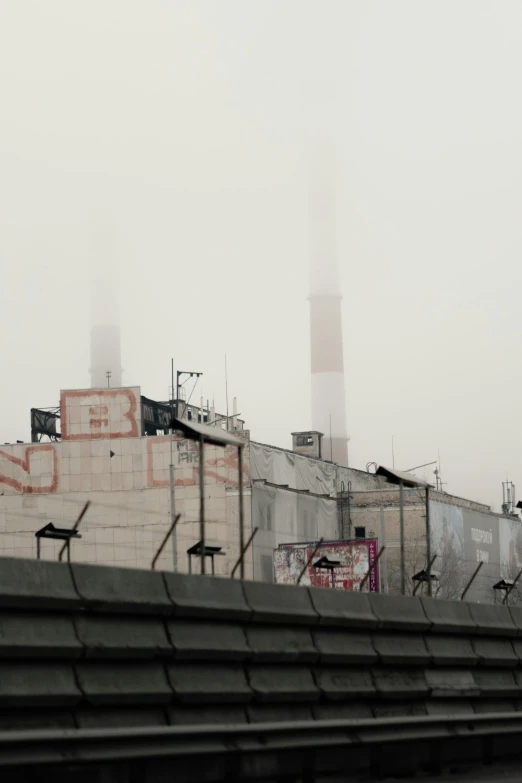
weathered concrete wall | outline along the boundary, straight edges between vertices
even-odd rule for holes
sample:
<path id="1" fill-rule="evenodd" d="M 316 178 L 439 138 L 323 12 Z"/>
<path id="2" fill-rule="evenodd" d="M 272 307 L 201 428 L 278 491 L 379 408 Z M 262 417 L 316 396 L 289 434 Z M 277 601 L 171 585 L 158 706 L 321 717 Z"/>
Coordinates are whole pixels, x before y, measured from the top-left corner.
<path id="1" fill-rule="evenodd" d="M 81 526 L 81 539 L 72 543 L 72 556 L 75 561 L 148 568 L 170 524 L 170 496 L 169 485 L 170 441 L 169 436 L 141 437 L 140 389 L 119 389 L 66 391 L 61 394 L 63 441 L 55 443 L 5 445 L 0 450 L 0 554 L 23 557 L 36 557 L 35 533 L 49 522 L 70 528 L 87 499 L 91 506 Z M 206 515 L 206 537 L 220 542 L 227 554 L 215 560 L 217 574 L 227 574 L 237 558 L 238 519 L 227 519 L 234 503 L 227 500 L 227 492 L 238 489 L 237 449 L 206 446 L 204 460 Z M 199 454 L 197 444 L 174 437 L 173 447 L 176 511 L 182 515 L 177 528 L 179 570 L 187 570 L 186 550 L 199 540 Z M 42 542 L 42 558 L 56 559 L 61 542 Z M 158 562 L 158 568 L 173 568 L 173 550 L 169 542 Z M 249 456 L 247 447 L 244 454 L 243 481 L 249 487 Z M 240 433 L 248 442 L 247 431 Z"/>
<path id="2" fill-rule="evenodd" d="M 0 730 L 4 753 L 9 744 L 4 732 L 48 729 L 39 751 L 48 748 L 55 731 L 64 743 L 80 729 L 163 727 L 164 752 L 167 726 L 205 725 L 214 731 L 220 725 L 288 722 L 312 729 L 315 721 L 366 720 L 365 731 L 389 717 L 397 720 L 384 724 L 388 738 L 404 739 L 404 723 L 411 719 L 425 723 L 414 741 L 424 738 L 430 715 L 449 724 L 445 730 L 458 735 L 450 721 L 457 715 L 467 719 L 469 735 L 473 737 L 476 712 L 489 722 L 500 713 L 520 711 L 522 704 L 521 610 L 464 603 L 345 592 L 328 589 L 257 584 L 253 582 L 165 573 L 0 558 L 0 651 L 3 675 L 0 679 Z M 108 744 L 98 738 L 96 759 L 65 751 L 50 758 L 68 763 L 106 758 Z M 330 747 L 324 753 L 324 739 L 339 723 L 322 726 L 322 758 L 330 761 Z M 297 749 L 302 764 L 309 762 L 307 738 L 305 733 Z M 10 751 L 20 750 L 15 764 L 26 761 L 14 735 Z M 251 766 L 258 780 L 265 768 Z M 206 779 L 201 770 L 194 780 Z M 223 769 L 222 781 L 231 779 Z M 352 726 L 360 735 L 361 724 Z"/>

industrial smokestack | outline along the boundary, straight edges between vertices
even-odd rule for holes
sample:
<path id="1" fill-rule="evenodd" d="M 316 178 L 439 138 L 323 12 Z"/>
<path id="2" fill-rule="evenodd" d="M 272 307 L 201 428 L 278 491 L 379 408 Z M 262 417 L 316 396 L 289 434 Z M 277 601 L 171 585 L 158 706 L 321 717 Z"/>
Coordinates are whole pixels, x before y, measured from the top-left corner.
<path id="1" fill-rule="evenodd" d="M 118 298 L 117 288 L 115 284 L 104 280 L 93 282 L 91 289 L 91 357 L 90 362 L 91 388 L 117 387 L 122 385 L 121 349 Z"/>
<path id="2" fill-rule="evenodd" d="M 331 144 L 322 142 L 314 146 L 310 163 L 309 198 L 310 261 L 310 298 L 312 423 L 313 429 L 323 433 L 322 458 L 348 466 L 348 441 L 346 421 L 341 301 L 336 233 L 335 178 L 335 150 Z"/>

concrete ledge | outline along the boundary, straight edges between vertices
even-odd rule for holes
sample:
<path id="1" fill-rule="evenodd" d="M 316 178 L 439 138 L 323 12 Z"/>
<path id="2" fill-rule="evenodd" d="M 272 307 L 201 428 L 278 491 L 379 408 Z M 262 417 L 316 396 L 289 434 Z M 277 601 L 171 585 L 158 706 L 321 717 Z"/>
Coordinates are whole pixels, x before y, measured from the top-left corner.
<path id="1" fill-rule="evenodd" d="M 522 639 L 513 639 L 512 642 L 513 647 L 515 654 L 518 658 L 519 660 L 519 664 L 517 665 L 522 665 Z"/>
<path id="2" fill-rule="evenodd" d="M 518 631 L 518 635 L 522 637 L 522 606 L 517 606 L 511 607 L 510 605 L 509 611 L 513 621 Z"/>
<path id="3" fill-rule="evenodd" d="M 512 712 L 516 711 L 516 702 L 511 700 L 499 700 L 489 699 L 487 700 L 476 700 L 473 704 L 473 709 L 476 714 L 507 712 Z"/>
<path id="4" fill-rule="evenodd" d="M 406 699 L 424 697 L 428 695 L 430 690 L 427 684 L 423 669 L 388 669 L 372 667 L 372 674 L 378 695 L 384 698 L 399 699 Z"/>
<path id="5" fill-rule="evenodd" d="M 0 707 L 62 707 L 73 706 L 81 700 L 81 694 L 77 686 L 72 665 L 66 663 L 16 662 L 1 662 L 0 667 Z"/>
<path id="6" fill-rule="evenodd" d="M 210 659 L 214 661 L 227 660 L 245 660 L 251 657 L 251 652 L 247 644 L 243 627 L 239 624 L 227 623 L 197 622 L 175 618 L 167 621 L 167 627 L 172 645 L 175 651 L 176 659 L 205 660 Z"/>
<path id="7" fill-rule="evenodd" d="M 0 731 L 12 730 L 21 731 L 44 729 L 54 730 L 59 729 L 75 729 L 76 725 L 72 710 L 41 708 L 39 709 L 33 707 L 29 710 L 10 708 L 0 711 Z"/>
<path id="8" fill-rule="evenodd" d="M 71 568 L 76 586 L 88 609 L 94 612 L 107 613 L 164 614 L 171 614 L 172 606 L 167 594 L 162 577 L 159 572 L 104 566 L 95 566 L 75 563 Z"/>
<path id="9" fill-rule="evenodd" d="M 372 634 L 373 645 L 382 663 L 387 664 L 412 665 L 429 664 L 431 657 L 427 649 L 422 635 L 391 633 L 381 633 L 377 632 Z"/>
<path id="10" fill-rule="evenodd" d="M 514 650 L 510 640 L 506 639 L 486 638 L 478 637 L 472 640 L 473 649 L 477 656 L 479 664 L 483 666 L 515 667 L 520 663 L 519 659 Z"/>
<path id="11" fill-rule="evenodd" d="M 518 635 L 518 630 L 514 623 L 508 607 L 474 603 L 469 602 L 469 607 L 472 618 L 477 625 L 478 633 L 490 636 L 495 635 L 514 637 Z"/>
<path id="12" fill-rule="evenodd" d="M 378 621 L 378 627 L 386 630 L 417 631 L 429 630 L 431 623 L 425 615 L 420 598 L 415 597 L 395 596 L 383 594 L 370 594 L 369 599 L 371 608 Z"/>
<path id="13" fill-rule="evenodd" d="M 0 658 L 62 658 L 73 659 L 79 657 L 82 653 L 82 646 L 76 636 L 72 617 L 61 614 L 6 612 L 0 614 Z"/>
<path id="14" fill-rule="evenodd" d="M 149 707 L 142 708 L 138 707 L 116 708 L 105 707 L 101 709 L 85 707 L 75 710 L 75 716 L 78 728 L 111 728 L 149 726 L 163 726 L 168 724 L 164 707 L 153 708 Z"/>
<path id="15" fill-rule="evenodd" d="M 425 673 L 427 683 L 431 691 L 431 696 L 437 698 L 456 698 L 475 697 L 480 695 L 479 689 L 470 671 L 458 669 L 428 669 Z"/>
<path id="16" fill-rule="evenodd" d="M 373 715 L 370 704 L 365 700 L 346 703 L 332 702 L 323 702 L 313 705 L 313 713 L 316 720 L 334 720 L 371 719 Z"/>
<path id="17" fill-rule="evenodd" d="M 90 658 L 150 658 L 160 656 L 173 656 L 173 649 L 167 637 L 163 622 L 160 618 L 138 617 L 120 617 L 93 615 L 84 615 L 76 618 L 75 622 L 78 636 L 84 646 L 84 656 Z"/>
<path id="18" fill-rule="evenodd" d="M 370 633 L 361 631 L 351 632 L 347 629 L 325 628 L 320 627 L 312 631 L 315 644 L 320 654 L 320 663 L 335 664 L 343 663 L 348 664 L 369 664 L 378 662 L 378 655 L 373 645 Z"/>
<path id="19" fill-rule="evenodd" d="M 247 668 L 249 683 L 257 701 L 271 702 L 282 701 L 315 701 L 320 697 L 310 669 L 304 666 L 264 665 L 251 664 Z"/>
<path id="20" fill-rule="evenodd" d="M 245 706 L 224 704 L 218 705 L 204 705 L 192 706 L 188 705 L 167 707 L 167 717 L 171 725 L 192 725 L 247 724 L 247 718 Z"/>
<path id="21" fill-rule="evenodd" d="M 277 703 L 273 704 L 251 704 L 247 706 L 247 712 L 249 723 L 276 722 L 288 722 L 295 721 L 314 720 L 311 705 L 299 704 L 286 704 Z"/>
<path id="22" fill-rule="evenodd" d="M 262 626 L 250 625 L 245 628 L 246 637 L 254 661 L 274 661 L 278 662 L 297 661 L 303 663 L 314 662 L 319 658 L 319 654 L 313 642 L 310 629 L 302 627 Z"/>
<path id="23" fill-rule="evenodd" d="M 431 624 L 430 633 L 459 634 L 463 633 L 470 634 L 477 633 L 477 625 L 471 615 L 468 602 L 462 601 L 448 601 L 425 597 L 420 598 L 426 616 Z"/>
<path id="24" fill-rule="evenodd" d="M 393 718 L 417 716 L 421 716 L 426 715 L 426 703 L 423 701 L 391 701 L 373 702 L 372 707 L 372 713 L 374 718 Z"/>
<path id="25" fill-rule="evenodd" d="M 352 700 L 360 698 L 369 698 L 375 696 L 376 690 L 371 674 L 370 670 L 366 668 L 356 667 L 351 668 L 347 667 L 324 667 L 315 670 L 315 677 L 318 687 L 323 695 L 329 699 L 336 700 Z"/>
<path id="26" fill-rule="evenodd" d="M 479 689 L 481 697 L 498 697 L 502 698 L 511 696 L 516 697 L 522 695 L 522 689 L 516 679 L 513 671 L 508 670 L 482 669 L 476 668 L 473 672 L 473 677 Z"/>
<path id="27" fill-rule="evenodd" d="M 243 582 L 244 594 L 248 605 L 252 611 L 252 621 L 259 622 L 285 624 L 302 624 L 313 625 L 318 622 L 318 616 L 311 602 L 309 590 L 303 587 L 270 584 L 255 582 Z"/>
<path id="28" fill-rule="evenodd" d="M 93 705 L 167 704 L 172 700 L 172 692 L 167 681 L 163 665 L 158 662 L 107 662 L 92 661 L 76 663 L 75 667 L 79 685 L 86 701 Z"/>
<path id="29" fill-rule="evenodd" d="M 308 588 L 312 604 L 319 617 L 320 625 L 345 626 L 352 628 L 373 628 L 377 627 L 378 622 L 372 611 L 367 593 L 351 592 L 334 589 Z"/>
<path id="30" fill-rule="evenodd" d="M 252 699 L 252 692 L 247 682 L 245 672 L 241 664 L 232 663 L 228 664 L 209 663 L 204 666 L 180 662 L 167 665 L 167 672 L 171 686 L 178 701 L 190 703 L 246 703 Z"/>
<path id="31" fill-rule="evenodd" d="M 207 618 L 213 620 L 248 620 L 251 615 L 251 611 L 247 605 L 243 592 L 241 582 L 235 580 L 197 575 L 191 575 L 177 574 L 164 572 L 163 576 L 168 594 L 174 607 L 173 611 L 175 615 L 197 618 Z"/>
<path id="32" fill-rule="evenodd" d="M 431 699 L 426 702 L 426 710 L 428 715 L 434 715 L 455 716 L 473 714 L 474 712 L 474 708 L 471 701 L 455 699 Z M 476 703 L 481 703 L 478 699 Z"/>
<path id="33" fill-rule="evenodd" d="M 426 645 L 429 652 L 435 665 L 449 665 L 474 666 L 478 663 L 478 659 L 473 649 L 470 639 L 462 637 L 454 636 L 435 635 L 427 634 L 425 638 Z"/>
<path id="34" fill-rule="evenodd" d="M 73 583 L 68 565 L 64 563 L 1 557 L 0 562 L 0 608 L 21 608 L 55 610 L 81 608 L 81 600 L 76 591 Z"/>

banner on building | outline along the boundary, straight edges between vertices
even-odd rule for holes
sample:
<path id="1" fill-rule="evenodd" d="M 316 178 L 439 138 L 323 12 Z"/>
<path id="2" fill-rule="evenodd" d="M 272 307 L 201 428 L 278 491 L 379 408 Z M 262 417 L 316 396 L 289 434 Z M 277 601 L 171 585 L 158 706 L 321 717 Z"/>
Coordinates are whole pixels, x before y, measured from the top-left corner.
<path id="1" fill-rule="evenodd" d="M 282 544 L 274 551 L 274 579 L 277 584 L 296 584 L 303 569 L 309 563 L 301 580 L 300 585 L 333 588 L 350 591 L 358 591 L 362 581 L 371 567 L 370 576 L 363 589 L 364 592 L 379 592 L 378 564 L 376 562 L 378 543 L 376 539 L 363 539 L 354 541 L 341 541 L 323 542 L 309 564 L 317 542 Z M 339 561 L 339 565 L 332 569 L 315 568 L 313 564 L 325 556 L 331 561 Z"/>

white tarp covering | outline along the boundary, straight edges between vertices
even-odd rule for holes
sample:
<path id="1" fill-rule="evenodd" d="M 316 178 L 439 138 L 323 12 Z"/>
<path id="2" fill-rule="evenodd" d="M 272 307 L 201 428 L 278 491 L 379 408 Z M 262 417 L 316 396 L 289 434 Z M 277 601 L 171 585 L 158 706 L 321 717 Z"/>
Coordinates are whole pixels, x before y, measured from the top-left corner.
<path id="1" fill-rule="evenodd" d="M 254 544 L 254 579 L 264 581 L 273 581 L 273 550 L 282 543 L 291 543 L 306 540 L 317 540 L 322 537 L 327 540 L 336 539 L 339 535 L 338 526 L 337 502 L 332 499 L 313 496 L 278 487 L 268 486 L 261 482 L 255 482 L 252 486 L 252 526 L 258 528 Z"/>
<path id="2" fill-rule="evenodd" d="M 291 489 L 308 490 L 316 494 L 334 495 L 336 490 L 336 483 L 337 465 L 299 455 L 252 442 L 250 446 L 251 466 L 251 480 L 263 479 L 270 483 L 281 485 L 288 485 Z"/>

